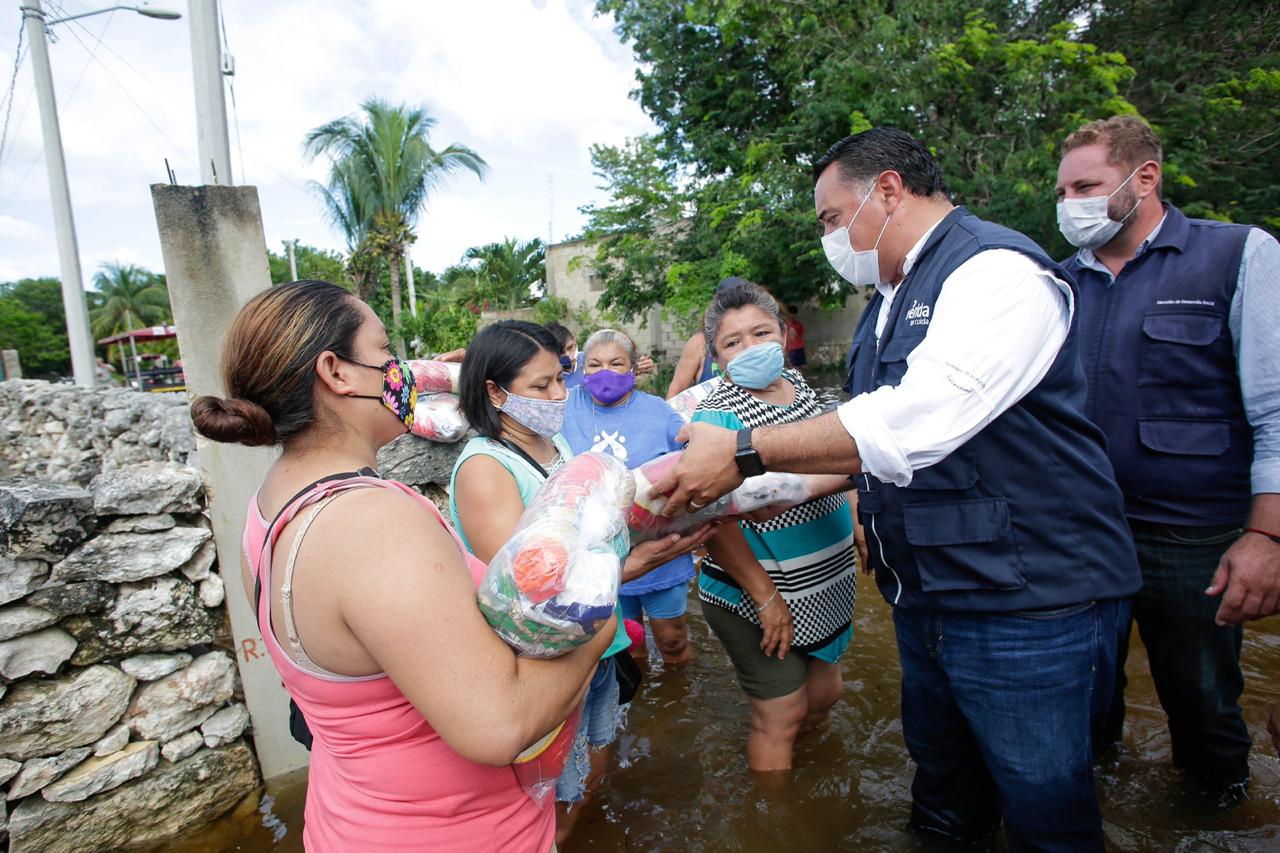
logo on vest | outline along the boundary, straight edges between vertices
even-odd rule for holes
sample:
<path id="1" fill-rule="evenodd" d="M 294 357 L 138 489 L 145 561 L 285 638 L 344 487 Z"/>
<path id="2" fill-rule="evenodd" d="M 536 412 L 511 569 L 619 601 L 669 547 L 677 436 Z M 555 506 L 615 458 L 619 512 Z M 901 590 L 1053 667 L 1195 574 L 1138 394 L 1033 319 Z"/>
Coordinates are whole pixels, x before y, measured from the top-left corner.
<path id="1" fill-rule="evenodd" d="M 906 313 L 907 322 L 909 327 L 920 326 L 925 326 L 929 325 L 930 319 L 930 306 L 914 299 L 912 304 Z"/>
<path id="2" fill-rule="evenodd" d="M 1200 298 L 1190 299 L 1185 299 L 1179 298 L 1177 299 L 1164 299 L 1156 300 L 1155 304 L 1158 306 L 1167 305 L 1192 305 L 1209 307 L 1213 307 L 1217 304 L 1214 300 L 1198 299 Z"/>

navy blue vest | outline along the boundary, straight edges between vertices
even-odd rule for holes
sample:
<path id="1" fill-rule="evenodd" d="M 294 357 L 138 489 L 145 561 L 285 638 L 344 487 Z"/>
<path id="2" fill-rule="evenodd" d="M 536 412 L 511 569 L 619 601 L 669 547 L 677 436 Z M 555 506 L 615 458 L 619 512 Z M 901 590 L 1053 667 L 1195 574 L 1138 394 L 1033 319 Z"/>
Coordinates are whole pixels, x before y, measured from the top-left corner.
<path id="1" fill-rule="evenodd" d="M 1088 383 L 1086 414 L 1103 429 L 1129 517 L 1155 523 L 1204 526 L 1242 524 L 1250 511 L 1251 492 L 1252 430 L 1246 419 L 1228 320 L 1249 226 L 1189 219 L 1171 205 L 1158 235 L 1141 255 L 1125 264 L 1113 283 L 1106 274 L 1082 267 L 1075 255 L 1064 264 L 1078 282 L 1081 353 Z"/>
<path id="2" fill-rule="evenodd" d="M 909 608 L 990 612 L 1049 608 L 1130 595 L 1141 586 L 1135 552 L 1101 433 L 1083 414 L 1084 379 L 1078 358 L 1074 319 L 1066 340 L 1044 379 L 1028 394 L 944 460 L 915 472 L 910 487 L 899 487 L 859 474 L 859 510 L 881 592 L 890 603 Z M 879 345 L 873 331 L 883 298 L 877 295 L 866 308 L 855 333 L 850 388 L 855 395 L 902 382 L 908 354 L 924 340 L 935 304 L 949 276 L 963 263 L 985 249 L 1010 249 L 1021 252 L 1070 284 L 1070 277 L 1031 240 L 1014 231 L 979 219 L 960 207 L 948 214 L 929 236 L 908 276 L 898 286 Z"/>

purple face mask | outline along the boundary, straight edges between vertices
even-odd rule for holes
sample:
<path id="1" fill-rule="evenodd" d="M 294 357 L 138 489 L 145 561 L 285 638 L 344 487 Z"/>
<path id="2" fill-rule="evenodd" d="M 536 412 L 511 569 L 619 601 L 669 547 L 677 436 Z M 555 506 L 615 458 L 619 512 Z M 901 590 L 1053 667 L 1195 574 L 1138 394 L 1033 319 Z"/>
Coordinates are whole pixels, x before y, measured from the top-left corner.
<path id="1" fill-rule="evenodd" d="M 635 377 L 633 372 L 620 373 L 612 370 L 604 369 L 584 375 L 583 383 L 593 398 L 598 402 L 604 405 L 612 405 L 632 391 L 635 383 Z"/>

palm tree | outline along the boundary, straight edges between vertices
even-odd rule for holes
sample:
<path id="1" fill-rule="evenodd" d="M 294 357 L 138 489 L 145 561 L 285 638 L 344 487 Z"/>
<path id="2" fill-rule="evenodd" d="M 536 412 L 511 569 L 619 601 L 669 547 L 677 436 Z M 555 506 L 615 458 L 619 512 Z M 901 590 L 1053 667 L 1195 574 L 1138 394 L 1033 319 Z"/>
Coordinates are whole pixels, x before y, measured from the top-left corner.
<path id="1" fill-rule="evenodd" d="M 349 247 L 354 237 L 362 250 L 387 259 L 390 267 L 393 327 L 401 325 L 400 263 L 405 247 L 415 240 L 414 229 L 418 216 L 431 193 L 456 171 L 467 170 L 483 180 L 488 165 L 474 150 L 456 143 L 437 151 L 428 140 L 436 121 L 425 108 L 393 104 L 372 97 L 361 104 L 362 115 L 341 117 L 308 132 L 303 151 L 309 160 L 325 153 L 332 161 L 325 202 L 331 217 L 348 237 Z M 395 331 L 397 353 L 404 355 L 404 344 Z"/>
<path id="2" fill-rule="evenodd" d="M 149 325 L 162 325 L 171 322 L 172 317 L 168 294 L 163 277 L 137 266 L 117 263 L 104 263 L 94 277 L 94 285 L 101 297 L 101 304 L 91 312 L 91 328 L 95 337 L 103 337 Z"/>
<path id="3" fill-rule="evenodd" d="M 483 296 L 501 303 L 512 309 L 528 303 L 545 281 L 545 244 L 538 238 L 522 243 L 512 238 L 506 238 L 501 242 L 470 248 L 464 255 L 464 260 L 476 262 L 473 268 Z"/>

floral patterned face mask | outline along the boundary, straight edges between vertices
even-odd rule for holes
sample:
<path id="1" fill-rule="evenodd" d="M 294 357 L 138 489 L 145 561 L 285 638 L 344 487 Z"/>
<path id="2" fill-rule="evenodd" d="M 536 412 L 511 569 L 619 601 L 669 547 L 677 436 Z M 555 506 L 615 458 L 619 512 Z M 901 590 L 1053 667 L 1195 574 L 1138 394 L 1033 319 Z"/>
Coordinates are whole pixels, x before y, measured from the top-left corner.
<path id="1" fill-rule="evenodd" d="M 564 418 L 567 399 L 554 400 L 542 398 L 530 398 L 515 394 L 504 388 L 507 395 L 506 401 L 497 408 L 525 427 L 544 437 L 551 437 L 560 431 Z"/>
<path id="2" fill-rule="evenodd" d="M 344 359 L 353 364 L 382 372 L 384 379 L 384 388 L 381 396 L 367 395 L 350 395 L 357 398 L 378 400 L 410 430 L 414 423 L 414 414 L 417 398 L 417 391 L 413 374 L 407 363 L 400 359 L 392 357 L 380 366 L 369 365 L 352 359 Z"/>

